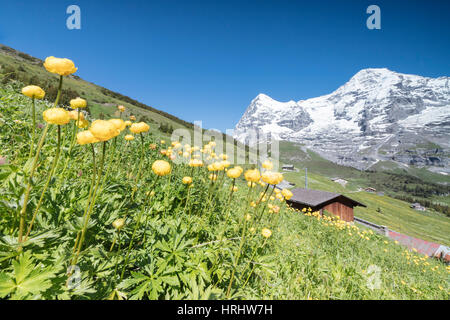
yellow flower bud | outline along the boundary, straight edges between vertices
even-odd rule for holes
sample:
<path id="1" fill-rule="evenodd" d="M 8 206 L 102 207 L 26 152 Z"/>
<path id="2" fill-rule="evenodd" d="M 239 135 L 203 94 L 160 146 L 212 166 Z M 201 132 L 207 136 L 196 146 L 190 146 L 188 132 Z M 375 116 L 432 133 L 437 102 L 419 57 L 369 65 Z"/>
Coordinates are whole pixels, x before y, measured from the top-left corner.
<path id="1" fill-rule="evenodd" d="M 271 161 L 267 160 L 262 163 L 262 167 L 268 170 L 272 170 L 273 166 L 273 163 Z"/>
<path id="2" fill-rule="evenodd" d="M 141 122 L 137 123 L 133 123 L 130 127 L 130 131 L 133 133 L 138 134 L 143 132 L 147 132 L 148 131 L 150 127 L 145 123 L 144 122 Z"/>
<path id="3" fill-rule="evenodd" d="M 89 130 L 93 135 L 96 138 L 100 141 L 106 141 L 118 135 L 120 131 L 118 130 L 114 124 L 108 121 L 104 120 L 96 120 L 91 124 L 91 126 Z"/>
<path id="4" fill-rule="evenodd" d="M 117 219 L 112 223 L 112 224 L 115 229 L 119 230 L 123 227 L 125 223 L 125 219 L 121 218 Z"/>
<path id="5" fill-rule="evenodd" d="M 125 107 L 122 105 L 120 105 L 117 107 L 120 112 L 124 112 L 125 111 Z"/>
<path id="6" fill-rule="evenodd" d="M 164 176 L 170 173 L 171 172 L 171 168 L 170 164 L 166 161 L 162 160 L 157 160 L 153 163 L 152 168 L 153 172 L 159 176 Z"/>
<path id="7" fill-rule="evenodd" d="M 63 125 L 68 123 L 70 120 L 70 116 L 68 111 L 62 108 L 49 108 L 43 112 L 43 117 L 45 121 L 51 124 Z"/>
<path id="8" fill-rule="evenodd" d="M 241 173 L 240 169 L 235 167 L 236 168 L 229 169 L 227 172 L 227 176 L 233 179 L 234 179 L 238 178 L 241 174 Z"/>
<path id="9" fill-rule="evenodd" d="M 188 176 L 184 176 L 186 177 L 183 177 L 182 182 L 184 184 L 191 184 L 192 182 L 192 178 Z"/>
<path id="10" fill-rule="evenodd" d="M 81 116 L 79 121 L 76 121 L 76 124 L 78 128 L 87 128 L 89 124 L 89 121 L 84 119 L 81 119 Z"/>
<path id="11" fill-rule="evenodd" d="M 87 105 L 87 101 L 84 99 L 78 97 L 78 98 L 70 100 L 70 104 L 71 108 L 75 109 L 80 108 L 85 108 Z"/>
<path id="12" fill-rule="evenodd" d="M 267 229 L 268 228 L 263 228 L 261 232 L 262 236 L 266 238 L 269 238 L 272 234 L 271 230 Z"/>
<path id="13" fill-rule="evenodd" d="M 44 67 L 45 67 L 47 71 L 58 74 L 62 76 L 67 76 L 67 75 L 75 73 L 77 69 L 72 61 L 68 59 L 64 58 L 56 58 L 52 56 L 45 58 Z"/>
<path id="14" fill-rule="evenodd" d="M 260 173 L 258 169 L 255 169 L 251 170 L 247 170 L 244 175 L 246 180 L 250 182 L 255 182 L 259 181 L 260 177 Z"/>
<path id="15" fill-rule="evenodd" d="M 78 111 L 76 110 L 67 111 L 69 112 L 70 119 L 73 120 L 77 121 L 78 119 Z M 80 112 L 79 114 L 79 118 L 80 120 L 84 120 L 85 119 L 84 114 Z"/>
<path id="16" fill-rule="evenodd" d="M 125 123 L 126 126 L 131 126 L 132 122 L 128 120 L 126 120 Z"/>
<path id="17" fill-rule="evenodd" d="M 41 88 L 38 86 L 32 85 L 31 85 L 24 87 L 22 90 L 22 94 L 31 98 L 39 99 L 43 99 L 45 95 L 45 91 Z"/>
<path id="18" fill-rule="evenodd" d="M 111 122 L 118 130 L 123 131 L 126 127 L 126 126 L 125 122 L 121 119 L 111 119 L 107 121 Z"/>
<path id="19" fill-rule="evenodd" d="M 98 142 L 98 141 L 92 134 L 89 130 L 84 130 L 86 131 L 82 131 L 77 134 L 77 143 L 81 145 L 83 145 Z"/>
<path id="20" fill-rule="evenodd" d="M 130 134 L 129 134 L 124 137 L 126 141 L 130 141 L 134 140 L 134 136 Z"/>
<path id="21" fill-rule="evenodd" d="M 290 190 L 286 189 L 283 189 L 281 192 L 285 199 L 288 200 L 293 196 L 293 194 Z"/>

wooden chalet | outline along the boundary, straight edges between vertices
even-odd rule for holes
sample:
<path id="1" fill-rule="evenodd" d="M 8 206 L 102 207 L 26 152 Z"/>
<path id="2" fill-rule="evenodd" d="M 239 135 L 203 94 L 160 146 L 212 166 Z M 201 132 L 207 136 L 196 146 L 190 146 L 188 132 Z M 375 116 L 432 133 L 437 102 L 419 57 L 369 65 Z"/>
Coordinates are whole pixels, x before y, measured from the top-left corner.
<path id="1" fill-rule="evenodd" d="M 286 201 L 290 206 L 300 210 L 310 208 L 314 211 L 320 211 L 322 215 L 324 209 L 331 213 L 338 216 L 343 220 L 349 222 L 354 220 L 354 215 L 353 208 L 356 206 L 366 207 L 367 206 L 346 196 L 340 194 L 318 190 L 299 188 L 290 190 L 294 194 L 290 199 Z"/>

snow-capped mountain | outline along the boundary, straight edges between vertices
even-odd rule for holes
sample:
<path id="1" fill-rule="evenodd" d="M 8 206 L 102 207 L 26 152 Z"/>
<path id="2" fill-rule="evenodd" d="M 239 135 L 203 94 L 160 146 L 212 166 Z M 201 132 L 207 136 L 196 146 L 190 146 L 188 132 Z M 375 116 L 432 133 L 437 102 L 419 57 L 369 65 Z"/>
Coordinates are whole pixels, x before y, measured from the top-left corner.
<path id="1" fill-rule="evenodd" d="M 244 143 L 250 143 L 252 129 L 262 136 L 270 135 L 275 139 L 292 141 L 301 143 L 332 161 L 360 168 L 366 168 L 381 160 L 395 161 L 400 163 L 435 167 L 436 171 L 450 172 L 449 163 L 450 137 L 450 77 L 430 78 L 399 73 L 384 69 L 365 69 L 358 72 L 345 84 L 332 93 L 324 96 L 300 101 L 279 102 L 263 94 L 259 94 L 250 104 L 235 128 L 234 137 Z"/>

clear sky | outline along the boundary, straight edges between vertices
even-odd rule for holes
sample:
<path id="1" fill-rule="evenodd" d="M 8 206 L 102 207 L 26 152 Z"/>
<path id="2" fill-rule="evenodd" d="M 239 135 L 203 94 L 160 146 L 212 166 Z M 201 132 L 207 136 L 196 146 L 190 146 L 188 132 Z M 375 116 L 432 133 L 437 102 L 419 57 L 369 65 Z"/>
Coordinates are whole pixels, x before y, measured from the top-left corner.
<path id="1" fill-rule="evenodd" d="M 329 1 L 207 0 L 113 1 L 76 0 L 38 1 L 0 0 L 0 42 L 42 59 L 50 55 L 71 58 L 79 68 L 76 74 L 85 79 L 126 95 L 188 121 L 202 120 L 204 127 L 223 130 L 234 127 L 250 102 L 257 94 L 264 93 L 280 101 L 299 100 L 330 93 L 346 82 L 361 69 L 371 67 L 386 67 L 395 71 L 433 77 L 450 76 L 450 1 L 377 0 Z M 81 9 L 81 30 L 67 30 L 66 25 L 66 7 L 76 3 Z M 376 3 L 381 9 L 381 30 L 370 30 L 365 26 L 368 15 L 365 8 Z"/>

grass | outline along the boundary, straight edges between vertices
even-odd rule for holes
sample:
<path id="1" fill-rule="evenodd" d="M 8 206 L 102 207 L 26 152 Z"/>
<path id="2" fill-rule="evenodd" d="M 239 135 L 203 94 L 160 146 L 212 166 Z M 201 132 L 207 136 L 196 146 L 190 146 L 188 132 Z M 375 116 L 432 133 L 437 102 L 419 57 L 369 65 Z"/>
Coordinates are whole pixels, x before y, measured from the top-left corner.
<path id="1" fill-rule="evenodd" d="M 409 203 L 386 196 L 382 196 L 357 190 L 365 184 L 359 184 L 365 180 L 354 179 L 349 181 L 345 188 L 333 181 L 328 177 L 318 174 L 312 172 L 308 172 L 308 188 L 344 194 L 366 205 L 368 208 L 360 207 L 355 208 L 355 216 L 359 217 L 377 224 L 388 226 L 390 229 L 415 237 L 449 246 L 450 244 L 450 219 L 444 215 L 433 211 L 427 211 L 423 212 L 414 210 L 409 207 Z M 288 181 L 295 183 L 298 187 L 304 187 L 304 171 L 298 172 L 286 172 L 284 175 Z M 376 210 L 380 209 L 381 213 Z"/>

